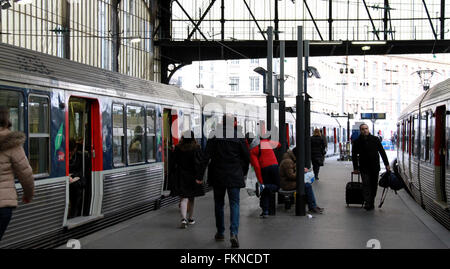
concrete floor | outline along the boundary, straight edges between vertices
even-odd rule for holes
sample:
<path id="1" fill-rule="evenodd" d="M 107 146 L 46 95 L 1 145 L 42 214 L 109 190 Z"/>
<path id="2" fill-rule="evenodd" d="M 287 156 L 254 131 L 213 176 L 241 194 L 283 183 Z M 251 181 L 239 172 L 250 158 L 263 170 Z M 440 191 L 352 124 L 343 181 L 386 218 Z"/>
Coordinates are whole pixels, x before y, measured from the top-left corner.
<path id="1" fill-rule="evenodd" d="M 419 207 L 403 189 L 397 195 L 390 191 L 382 208 L 369 212 L 357 206 L 348 208 L 345 203 L 345 185 L 349 179 L 352 168 L 351 162 L 339 162 L 335 157 L 326 159 L 325 166 L 321 168 L 319 181 L 314 182 L 313 185 L 318 205 L 325 208 L 324 214 L 307 217 L 295 216 L 295 206 L 286 211 L 283 205 L 278 206 L 277 214 L 266 219 L 259 219 L 259 201 L 257 197 L 248 195 L 245 189 L 241 190 L 239 241 L 242 249 L 366 249 L 369 239 L 377 239 L 382 249 L 450 249 L 450 233 Z M 229 208 L 226 196 L 225 221 L 225 241 L 219 242 L 214 241 L 215 225 L 213 195 L 210 191 L 204 196 L 196 199 L 195 208 L 196 223 L 185 229 L 178 229 L 180 218 L 177 205 L 148 213 L 80 239 L 82 249 L 230 249 L 229 234 Z M 382 191 L 379 187 L 376 200 L 377 206 Z M 387 152 L 392 157 L 394 152 Z"/>

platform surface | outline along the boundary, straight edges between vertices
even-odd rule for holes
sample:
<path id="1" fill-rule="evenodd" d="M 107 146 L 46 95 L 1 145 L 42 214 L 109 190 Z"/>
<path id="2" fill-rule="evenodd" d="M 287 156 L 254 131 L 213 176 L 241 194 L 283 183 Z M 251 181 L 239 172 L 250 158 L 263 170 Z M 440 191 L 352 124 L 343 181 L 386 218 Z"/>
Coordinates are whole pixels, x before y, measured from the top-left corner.
<path id="1" fill-rule="evenodd" d="M 368 211 L 358 206 L 347 207 L 345 203 L 345 185 L 349 179 L 352 168 L 351 162 L 338 161 L 336 156 L 327 159 L 320 171 L 320 180 L 312 183 L 318 206 L 325 208 L 324 214 L 313 214 L 311 219 L 307 216 L 295 216 L 295 207 L 285 211 L 283 204 L 278 205 L 276 215 L 265 219 L 259 218 L 260 211 L 258 198 L 247 194 L 246 189 L 241 189 L 239 240 L 241 249 L 366 249 L 369 240 L 376 239 L 382 249 L 450 249 L 450 232 L 437 222 L 417 205 L 404 189 L 397 195 L 390 191 L 382 208 Z M 180 217 L 177 204 L 158 210 L 150 212 L 82 238 L 78 238 L 83 249 L 229 249 L 229 213 L 228 200 L 226 196 L 225 217 L 225 241 L 219 242 L 214 241 L 215 227 L 213 193 L 209 192 L 204 196 L 195 199 L 195 216 L 196 224 L 190 226 L 186 229 L 179 229 Z M 379 187 L 376 199 L 377 206 L 382 192 Z M 396 154 L 392 151 L 388 151 L 389 161 Z"/>

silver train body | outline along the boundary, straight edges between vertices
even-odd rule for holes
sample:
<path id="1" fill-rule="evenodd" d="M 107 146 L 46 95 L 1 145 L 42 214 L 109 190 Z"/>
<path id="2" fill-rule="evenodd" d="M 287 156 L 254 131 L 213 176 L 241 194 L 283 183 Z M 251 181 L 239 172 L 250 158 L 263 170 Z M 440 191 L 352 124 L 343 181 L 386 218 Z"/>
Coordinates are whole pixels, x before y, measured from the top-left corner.
<path id="1" fill-rule="evenodd" d="M 399 119 L 397 126 L 398 141 L 397 142 L 397 158 L 398 170 L 411 194 L 421 206 L 448 229 L 450 229 L 450 213 L 449 209 L 450 203 L 450 159 L 449 161 L 450 145 L 450 79 L 447 79 L 422 94 L 403 111 Z"/>
<path id="2" fill-rule="evenodd" d="M 261 126 L 265 126 L 265 109 L 209 96 L 194 94 L 169 85 L 139 79 L 36 52 L 0 43 L 0 104 L 9 107 L 14 130 L 23 131 L 27 137 L 24 147 L 35 175 L 35 198 L 30 204 L 24 204 L 20 201 L 7 230 L 0 244 L 0 248 L 48 248 L 63 244 L 70 239 L 80 237 L 146 212 L 164 207 L 177 202 L 179 198 L 170 196 L 168 190 L 168 165 L 171 150 L 176 144 L 182 131 L 193 130 L 199 143 L 205 146 L 207 133 L 220 123 L 224 112 L 232 112 L 245 132 L 260 133 Z M 86 185 L 83 189 L 79 213 L 74 213 L 70 183 L 69 146 L 70 139 L 77 144 L 84 160 L 82 168 L 86 178 Z M 311 126 L 325 128 L 328 139 L 328 154 L 334 154 L 343 131 L 335 120 L 326 115 L 312 112 Z M 291 147 L 295 142 L 295 118 L 287 112 L 287 128 Z M 137 140 L 141 143 L 137 154 L 132 145 Z M 22 192 L 20 184 L 16 181 L 16 188 L 20 198 Z M 229 104 L 231 111 L 225 109 Z"/>

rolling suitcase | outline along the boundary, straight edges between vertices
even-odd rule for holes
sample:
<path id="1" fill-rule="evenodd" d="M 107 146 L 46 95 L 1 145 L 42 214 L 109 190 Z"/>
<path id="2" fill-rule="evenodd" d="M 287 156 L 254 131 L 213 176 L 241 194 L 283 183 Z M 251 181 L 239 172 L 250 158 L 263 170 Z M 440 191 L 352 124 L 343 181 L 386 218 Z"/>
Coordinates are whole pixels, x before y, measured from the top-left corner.
<path id="1" fill-rule="evenodd" d="M 360 182 L 360 174 L 358 174 L 358 182 L 353 182 L 353 177 L 354 173 L 352 171 L 351 176 L 351 182 L 348 182 L 346 186 L 346 202 L 348 207 L 351 204 L 361 204 L 362 207 L 364 205 L 363 188 L 362 182 Z"/>

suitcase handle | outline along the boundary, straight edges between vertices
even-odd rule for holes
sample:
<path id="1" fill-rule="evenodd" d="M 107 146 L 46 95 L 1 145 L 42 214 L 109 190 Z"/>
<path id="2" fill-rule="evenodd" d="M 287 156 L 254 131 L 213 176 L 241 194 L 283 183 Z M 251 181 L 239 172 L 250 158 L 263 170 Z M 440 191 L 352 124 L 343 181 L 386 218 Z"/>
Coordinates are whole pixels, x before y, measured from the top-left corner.
<path id="1" fill-rule="evenodd" d="M 352 170 L 351 175 L 351 182 L 353 182 L 353 175 L 356 174 L 358 175 L 358 182 L 360 182 L 360 173 L 354 173 Z"/>

